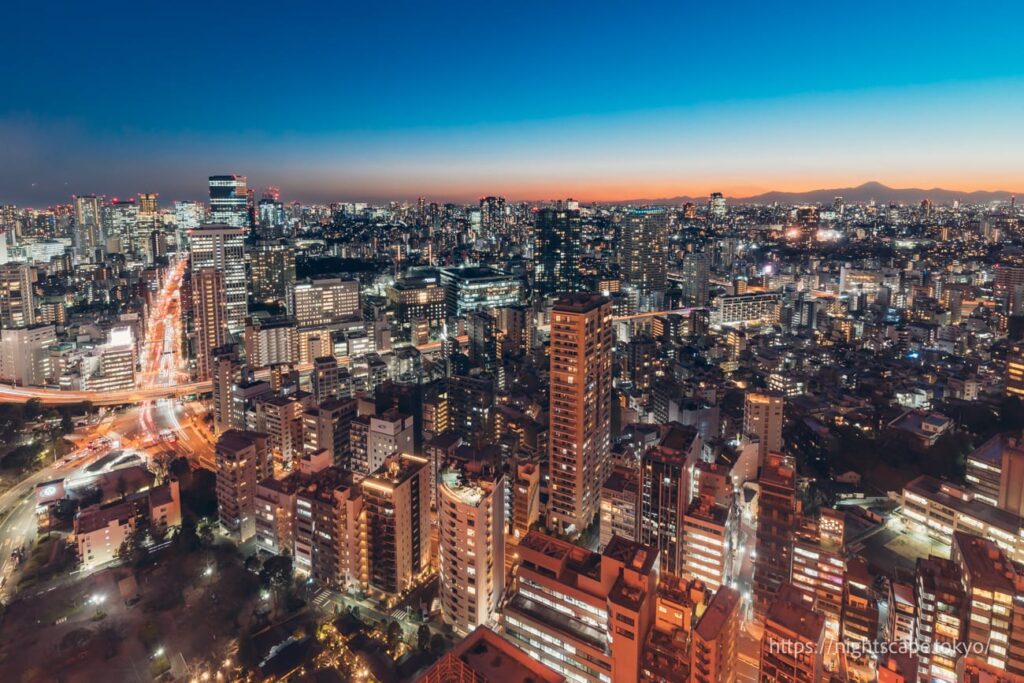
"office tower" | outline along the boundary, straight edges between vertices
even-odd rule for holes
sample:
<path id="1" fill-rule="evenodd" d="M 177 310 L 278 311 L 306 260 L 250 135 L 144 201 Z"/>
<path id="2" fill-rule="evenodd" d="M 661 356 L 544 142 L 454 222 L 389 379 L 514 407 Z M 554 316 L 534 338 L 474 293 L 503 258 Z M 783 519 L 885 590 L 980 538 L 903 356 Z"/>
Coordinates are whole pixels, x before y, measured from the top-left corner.
<path id="1" fill-rule="evenodd" d="M 280 236 L 285 232 L 286 222 L 286 214 L 284 204 L 276 197 L 265 194 L 259 201 L 256 208 L 256 225 L 261 236 Z"/>
<path id="2" fill-rule="evenodd" d="M 366 550 L 368 543 L 362 518 L 364 500 L 360 488 L 354 481 L 351 473 L 334 467 L 329 467 L 313 474 L 308 483 L 297 491 L 295 499 L 294 532 L 294 557 L 296 570 L 310 577 L 316 584 L 338 590 L 352 586 L 364 590 L 368 578 L 366 568 Z"/>
<path id="3" fill-rule="evenodd" d="M 255 534 L 255 497 L 257 483 L 272 475 L 272 463 L 269 453 L 267 436 L 261 433 L 231 429 L 221 434 L 215 447 L 216 463 L 216 489 L 218 505 L 218 518 L 221 525 L 227 532 L 243 543 Z"/>
<path id="4" fill-rule="evenodd" d="M 472 681 L 476 683 L 498 683 L 502 681 L 518 681 L 538 683 L 566 683 L 567 679 L 530 656 L 520 649 L 485 626 L 481 626 L 455 644 L 454 648 L 445 654 L 416 679 L 416 683 L 451 683 L 455 681 Z"/>
<path id="5" fill-rule="evenodd" d="M 375 472 L 389 458 L 398 454 L 414 452 L 414 417 L 392 408 L 377 415 L 360 415 L 351 421 L 351 469 L 358 474 L 366 475 Z"/>
<path id="6" fill-rule="evenodd" d="M 759 674 L 759 683 L 818 683 L 822 676 L 822 657 L 824 642 L 824 617 L 810 608 L 803 599 L 801 591 L 785 582 L 772 598 L 766 617 L 764 632 L 761 642 Z"/>
<path id="7" fill-rule="evenodd" d="M 683 557 L 685 517 L 691 498 L 692 469 L 701 451 L 702 443 L 696 429 L 672 423 L 657 445 L 643 454 L 640 467 L 641 491 L 640 542 L 659 550 L 662 573 L 681 577 L 684 569 Z"/>
<path id="8" fill-rule="evenodd" d="M 371 588 L 388 596 L 394 596 L 411 587 L 414 581 L 430 568 L 430 539 L 429 480 L 430 474 L 427 460 L 418 456 L 404 453 L 389 457 L 379 469 L 361 481 L 360 485 L 363 493 L 368 545 L 369 583 Z"/>
<path id="9" fill-rule="evenodd" d="M 138 218 L 139 208 L 134 198 L 123 200 L 114 197 L 109 204 L 104 205 L 102 210 L 103 220 L 103 235 L 106 241 L 108 251 L 132 254 L 142 247 L 135 243 L 137 231 L 136 226 Z"/>
<path id="10" fill-rule="evenodd" d="M 216 433 L 220 433 L 231 427 L 231 404 L 233 387 L 242 380 L 242 364 L 239 357 L 237 345 L 231 344 L 215 348 L 209 353 L 212 359 L 211 366 L 211 373 L 213 396 L 213 406 L 214 428 Z"/>
<path id="11" fill-rule="evenodd" d="M 294 313 L 298 327 L 306 327 L 356 321 L 361 319 L 360 289 L 358 280 L 343 280 L 339 278 L 317 278 L 295 283 L 293 290 Z"/>
<path id="12" fill-rule="evenodd" d="M 614 537 L 602 554 L 598 554 L 539 532 L 530 532 L 519 543 L 520 560 L 511 588 L 511 596 L 502 611 L 502 625 L 506 638 L 549 667 L 575 681 L 583 683 L 634 683 L 639 681 L 643 645 L 654 623 L 658 582 L 657 549 Z"/>
<path id="13" fill-rule="evenodd" d="M 724 218 L 727 212 L 727 206 L 726 199 L 722 193 L 718 192 L 714 192 L 710 194 L 709 203 L 709 214 L 713 220 L 720 220 Z"/>
<path id="14" fill-rule="evenodd" d="M 1013 343 L 1007 351 L 1006 364 L 1005 395 L 1012 397 L 1024 398 L 1024 343 Z"/>
<path id="15" fill-rule="evenodd" d="M 248 318 L 244 330 L 244 343 L 247 361 L 250 366 L 257 369 L 282 364 L 286 365 L 300 362 L 295 319 L 283 316 L 266 318 Z"/>
<path id="16" fill-rule="evenodd" d="M 190 256 L 192 269 L 215 268 L 224 274 L 228 329 L 231 335 L 240 335 L 243 331 L 248 310 L 247 299 L 247 285 L 244 258 L 244 231 L 240 228 L 221 225 L 202 225 L 190 232 Z"/>
<path id="17" fill-rule="evenodd" d="M 312 391 L 315 403 L 319 404 L 329 398 L 338 396 L 340 384 L 338 362 L 336 356 L 323 356 L 315 359 L 310 377 Z"/>
<path id="18" fill-rule="evenodd" d="M 740 626 L 740 593 L 726 585 L 717 590 L 692 632 L 690 651 L 690 680 L 694 683 L 732 683 L 735 679 L 735 671 L 738 654 L 736 650 Z"/>
<path id="19" fill-rule="evenodd" d="M 103 245 L 102 210 L 102 199 L 94 195 L 74 196 L 75 222 L 75 238 L 74 242 L 80 254 L 90 256 L 94 255 L 94 250 Z"/>
<path id="20" fill-rule="evenodd" d="M 845 528 L 845 517 L 842 512 L 829 508 L 823 508 L 818 519 L 803 518 L 796 529 L 793 546 L 791 578 L 793 585 L 803 592 L 805 600 L 814 609 L 825 617 L 826 640 L 831 646 L 839 642 L 843 603 L 843 587 L 847 563 L 843 551 Z"/>
<path id="21" fill-rule="evenodd" d="M 448 389 L 448 401 L 451 429 L 462 436 L 466 442 L 479 448 L 494 442 L 495 398 L 495 381 L 490 375 L 467 376 L 462 374 L 450 377 Z"/>
<path id="22" fill-rule="evenodd" d="M 33 385 L 44 385 L 55 372 L 50 357 L 49 348 L 57 344 L 56 328 L 52 325 L 38 324 L 26 327 L 0 329 L 0 380 L 20 386 Z"/>
<path id="23" fill-rule="evenodd" d="M 303 416 L 304 444 L 304 453 L 309 454 L 324 450 L 328 450 L 333 465 L 351 470 L 351 425 L 357 414 L 357 401 L 350 398 L 327 398 L 315 407 L 306 410 Z"/>
<path id="24" fill-rule="evenodd" d="M 988 539 L 961 532 L 955 532 L 949 558 L 958 568 L 965 597 L 969 604 L 963 632 L 967 657 L 978 660 L 1013 675 L 1024 676 L 1024 565 L 1012 562 L 998 545 Z"/>
<path id="25" fill-rule="evenodd" d="M 461 635 L 465 635 L 478 626 L 490 623 L 496 619 L 505 584 L 504 530 L 505 518 L 505 482 L 501 473 L 486 466 L 467 464 L 453 464 L 442 471 L 438 485 L 439 568 L 439 591 L 442 619 Z"/>
<path id="26" fill-rule="evenodd" d="M 729 584 L 733 578 L 733 559 L 736 522 L 729 507 L 716 503 L 712 496 L 693 498 L 686 511 L 683 519 L 681 551 L 682 567 L 679 575 L 700 579 L 711 591 L 717 591 L 720 586 Z"/>
<path id="27" fill-rule="evenodd" d="M 254 301 L 265 303 L 276 303 L 284 306 L 289 312 L 293 312 L 293 302 L 292 295 L 296 280 L 295 247 L 285 240 L 263 240 L 256 243 L 252 253 L 251 269 L 252 275 L 252 296 Z"/>
<path id="28" fill-rule="evenodd" d="M 707 305 L 710 275 L 710 259 L 708 254 L 703 252 L 685 254 L 682 261 L 681 276 L 681 284 L 684 306 L 702 307 Z"/>
<path id="29" fill-rule="evenodd" d="M 611 473 L 602 486 L 600 493 L 600 508 L 599 551 L 604 549 L 614 536 L 619 536 L 628 540 L 635 541 L 639 539 L 640 499 L 640 478 L 637 471 L 617 466 L 612 468 Z"/>
<path id="30" fill-rule="evenodd" d="M 504 197 L 500 197 L 489 196 L 480 199 L 480 223 L 482 232 L 487 235 L 488 231 L 502 232 L 506 226 L 507 218 L 506 205 L 506 201 Z"/>
<path id="31" fill-rule="evenodd" d="M 957 680 L 956 665 L 962 643 L 962 633 L 969 613 L 970 599 L 964 591 L 959 569 L 954 561 L 932 556 L 927 559 L 918 558 L 916 566 L 915 599 L 918 617 L 915 638 L 919 654 L 918 671 L 921 681 L 952 683 Z"/>
<path id="32" fill-rule="evenodd" d="M 582 219 L 578 210 L 569 210 L 558 208 L 541 208 L 534 216 L 534 283 L 538 294 L 561 293 L 573 293 L 583 291 L 583 278 L 580 266 L 580 259 L 583 248 L 582 241 Z"/>
<path id="33" fill-rule="evenodd" d="M 36 277 L 35 271 L 29 264 L 18 262 L 10 262 L 0 266 L 0 325 L 3 329 L 26 327 L 33 325 L 36 319 L 34 288 Z"/>
<path id="34" fill-rule="evenodd" d="M 210 217 L 210 222 L 240 229 L 250 227 L 248 203 L 249 201 L 246 177 L 237 175 L 218 175 L 209 177 Z"/>
<path id="35" fill-rule="evenodd" d="M 422 337 L 419 341 L 425 341 L 431 330 L 441 329 L 447 315 L 446 291 L 441 283 L 439 272 L 431 270 L 403 277 L 392 284 L 387 291 L 388 303 L 394 307 L 396 320 L 401 325 L 404 338 L 416 339 L 414 332 L 418 327 L 422 327 Z"/>
<path id="36" fill-rule="evenodd" d="M 174 201 L 174 218 L 176 227 L 179 237 L 188 231 L 197 228 L 205 222 L 205 207 L 201 202 L 195 201 L 179 201 Z"/>
<path id="37" fill-rule="evenodd" d="M 600 487 L 608 477 L 609 468 L 612 373 L 612 310 L 610 300 L 600 295 L 574 294 L 557 299 L 551 317 L 549 461 L 551 474 L 549 523 L 563 533 L 578 534 L 590 525 L 599 508 Z"/>
<path id="38" fill-rule="evenodd" d="M 191 288 L 193 299 L 193 310 L 195 318 L 196 342 L 195 348 L 196 364 L 195 377 L 202 382 L 212 377 L 213 349 L 224 346 L 228 341 L 227 307 L 224 276 L 223 272 L 214 268 L 207 267 L 191 271 Z"/>
<path id="39" fill-rule="evenodd" d="M 447 315 L 451 317 L 464 317 L 476 310 L 521 304 L 523 295 L 523 282 L 520 278 L 486 266 L 446 268 L 440 270 L 441 283 L 445 290 Z"/>
<path id="40" fill-rule="evenodd" d="M 774 597 L 782 585 L 790 581 L 792 566 L 793 547 L 798 511 L 795 486 L 795 466 L 793 460 L 776 453 L 770 453 L 761 469 L 756 538 L 754 576 L 754 594 L 755 610 L 759 619 L 763 619 Z"/>
<path id="41" fill-rule="evenodd" d="M 762 391 L 748 391 L 745 395 L 743 421 L 743 435 L 749 437 L 755 437 L 759 446 L 759 463 L 763 463 L 768 453 L 781 453 L 783 447 L 782 434 L 785 397 L 780 392 Z"/>
<path id="42" fill-rule="evenodd" d="M 662 208 L 638 208 L 629 210 L 623 217 L 621 222 L 620 271 L 624 283 L 636 289 L 641 297 L 648 297 L 656 293 L 663 293 L 666 288 L 666 275 L 668 255 L 668 213 Z"/>
<path id="43" fill-rule="evenodd" d="M 153 234 L 162 229 L 158 207 L 158 193 L 140 193 L 138 204 L 139 208 L 137 218 L 135 235 L 133 243 L 136 253 L 146 255 L 146 261 L 151 263 L 159 254 L 150 246 L 159 246 L 159 239 L 156 245 L 153 244 Z"/>

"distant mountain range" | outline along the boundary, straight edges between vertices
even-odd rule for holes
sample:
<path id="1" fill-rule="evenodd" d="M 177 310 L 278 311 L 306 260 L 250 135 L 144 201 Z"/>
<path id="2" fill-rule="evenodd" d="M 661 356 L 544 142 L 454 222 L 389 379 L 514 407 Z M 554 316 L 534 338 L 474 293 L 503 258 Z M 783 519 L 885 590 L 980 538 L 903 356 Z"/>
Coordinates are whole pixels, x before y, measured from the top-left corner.
<path id="1" fill-rule="evenodd" d="M 790 192 L 772 191 L 749 197 L 727 197 L 731 203 L 757 204 L 831 204 L 836 196 L 841 196 L 847 204 L 864 204 L 872 200 L 880 204 L 896 203 L 901 204 L 918 203 L 926 198 L 938 205 L 948 205 L 957 200 L 965 204 L 1006 201 L 1016 193 L 1007 191 L 984 191 L 964 192 L 939 188 L 924 189 L 918 188 L 893 188 L 872 180 L 856 187 L 811 190 L 804 192 Z M 681 197 L 634 200 L 614 203 L 678 204 L 688 202 L 706 202 L 708 197 Z"/>

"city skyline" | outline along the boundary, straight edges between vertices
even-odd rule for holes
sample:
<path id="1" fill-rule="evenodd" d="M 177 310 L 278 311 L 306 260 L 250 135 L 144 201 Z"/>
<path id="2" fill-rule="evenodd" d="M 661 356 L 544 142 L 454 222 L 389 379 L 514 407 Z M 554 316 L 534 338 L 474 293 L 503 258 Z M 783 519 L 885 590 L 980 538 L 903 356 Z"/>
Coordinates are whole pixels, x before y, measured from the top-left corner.
<path id="1" fill-rule="evenodd" d="M 996 22 L 988 14 L 907 3 L 898 7 L 867 5 L 859 12 L 817 6 L 780 14 L 748 4 L 726 18 L 709 8 L 664 8 L 653 14 L 621 16 L 608 6 L 525 7 L 521 13 L 499 8 L 321 8 L 315 18 L 282 8 L 254 7 L 249 14 L 204 8 L 204 22 L 177 22 L 161 8 L 67 10 L 73 20 L 48 25 L 49 48 L 39 51 L 29 30 L 12 35 L 11 52 L 20 56 L 0 108 L 0 133 L 9 141 L 0 155 L 0 201 L 33 206 L 66 201 L 72 194 L 158 192 L 167 200 L 202 197 L 202 178 L 215 171 L 247 174 L 252 184 L 300 188 L 299 201 L 412 199 L 420 195 L 456 202 L 498 193 L 519 201 L 571 196 L 586 202 L 723 193 L 732 197 L 879 181 L 896 186 L 1023 191 L 1024 173 L 1016 162 L 1024 137 L 1015 123 L 1024 113 L 1024 87 L 1010 29 L 1020 8 L 1005 8 Z M 306 20 L 342 27 L 336 40 L 303 30 L 261 41 L 267 23 Z M 88 41 L 124 25 L 125 15 L 153 30 L 118 30 L 116 40 Z M 11 25 L 35 25 L 41 18 L 33 8 L 16 8 Z M 951 50 L 938 38 L 953 27 L 969 51 Z M 151 49 L 150 40 L 185 49 Z"/>

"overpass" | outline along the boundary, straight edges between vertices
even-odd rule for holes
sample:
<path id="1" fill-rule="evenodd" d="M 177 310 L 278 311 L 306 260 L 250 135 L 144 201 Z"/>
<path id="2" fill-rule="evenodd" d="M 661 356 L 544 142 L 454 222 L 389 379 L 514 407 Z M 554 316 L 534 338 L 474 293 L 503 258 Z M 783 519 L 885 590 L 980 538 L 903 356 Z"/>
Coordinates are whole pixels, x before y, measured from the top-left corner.
<path id="1" fill-rule="evenodd" d="M 78 404 L 87 401 L 96 406 L 112 406 L 137 404 L 160 399 L 212 392 L 212 382 L 208 380 L 183 383 L 167 386 L 155 385 L 130 389 L 100 392 L 92 390 L 63 390 L 52 388 L 29 386 L 18 386 L 0 383 L 0 403 L 22 403 L 32 399 L 39 399 L 43 405 L 53 406 Z M 442 342 L 434 341 L 415 347 L 422 352 L 436 351 L 441 348 Z M 268 379 L 270 375 L 269 369 L 265 368 L 255 372 L 257 379 Z M 307 372 L 312 368 L 312 364 L 306 363 L 295 366 L 301 372 Z M 340 364 L 348 364 L 351 359 L 347 356 L 342 356 L 337 358 Z M 465 342 L 467 338 L 461 335 L 459 342 Z"/>
<path id="2" fill-rule="evenodd" d="M 27 386 L 18 386 L 0 383 L 0 403 L 19 403 L 38 398 L 44 405 L 52 406 L 77 404 L 87 401 L 96 406 L 113 406 L 135 404 L 161 399 L 196 394 L 211 393 L 213 384 L 209 381 L 177 384 L 172 386 L 157 386 L 139 387 L 132 389 L 101 392 L 89 390 L 63 390 L 51 388 Z M 693 310 L 691 307 L 680 309 L 655 311 L 615 317 L 615 321 L 624 320 L 638 320 L 671 313 L 686 314 Z M 437 351 L 442 346 L 442 341 L 433 341 L 415 347 L 421 352 Z M 256 372 L 258 378 L 267 379 L 270 370 L 264 369 Z M 312 364 L 298 365 L 299 372 L 308 372 Z M 351 361 L 348 356 L 342 356 L 337 358 L 340 364 L 347 364 Z M 457 338 L 461 344 L 467 342 L 467 337 L 463 335 Z"/>

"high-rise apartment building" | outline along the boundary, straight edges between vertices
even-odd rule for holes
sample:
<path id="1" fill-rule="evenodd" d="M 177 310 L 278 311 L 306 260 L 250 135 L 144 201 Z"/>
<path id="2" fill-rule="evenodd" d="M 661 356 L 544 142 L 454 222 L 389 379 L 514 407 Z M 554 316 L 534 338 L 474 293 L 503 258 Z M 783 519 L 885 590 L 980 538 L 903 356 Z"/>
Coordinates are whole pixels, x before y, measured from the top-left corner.
<path id="1" fill-rule="evenodd" d="M 823 508 L 817 519 L 804 518 L 795 530 L 793 545 L 791 578 L 793 585 L 803 592 L 805 599 L 810 606 L 825 617 L 826 641 L 831 645 L 839 642 L 843 600 L 843 588 L 847 562 L 843 553 L 845 528 L 845 518 L 842 512 L 829 508 Z"/>
<path id="2" fill-rule="evenodd" d="M 305 453 L 309 454 L 322 450 L 327 450 L 334 465 L 346 469 L 351 469 L 351 433 L 352 421 L 357 417 L 357 401 L 350 398 L 327 398 L 315 407 L 307 409 L 303 416 L 303 436 Z"/>
<path id="3" fill-rule="evenodd" d="M 796 496 L 795 465 L 792 459 L 776 453 L 770 453 L 761 470 L 759 481 L 760 489 L 759 493 L 754 574 L 754 605 L 758 618 L 763 619 L 781 586 L 791 580 L 793 548 L 799 510 Z"/>
<path id="4" fill-rule="evenodd" d="M 1024 439 L 1022 433 L 1004 433 L 994 436 L 974 451 L 968 455 L 966 477 L 967 487 L 977 500 L 999 508 L 1020 517 L 1024 517 Z"/>
<path id="5" fill-rule="evenodd" d="M 232 388 L 242 380 L 242 364 L 239 357 L 237 345 L 232 344 L 215 348 L 211 353 L 211 376 L 212 382 L 214 427 L 217 434 L 231 427 L 231 410 Z"/>
<path id="6" fill-rule="evenodd" d="M 225 345 L 229 339 L 224 273 L 216 268 L 206 267 L 191 271 L 192 308 L 195 322 L 196 340 L 194 349 L 196 364 L 195 375 L 197 380 L 204 381 L 212 378 L 214 350 Z"/>
<path id="7" fill-rule="evenodd" d="M 580 260 L 582 249 L 582 221 L 579 210 L 571 210 L 560 208 L 541 208 L 534 215 L 534 281 L 537 291 L 542 294 L 555 293 L 571 293 L 584 291 Z"/>
<path id="8" fill-rule="evenodd" d="M 656 549 L 615 537 L 600 554 L 538 532 L 530 532 L 519 543 L 519 562 L 511 589 L 511 597 L 502 609 L 502 625 L 506 638 L 552 669 L 579 683 L 635 683 L 639 682 L 643 646 L 655 622 L 656 597 L 659 578 Z"/>
<path id="9" fill-rule="evenodd" d="M 766 617 L 764 632 L 761 642 L 759 674 L 759 683 L 818 683 L 822 677 L 824 641 L 825 636 L 824 616 L 809 607 L 802 597 L 802 591 L 785 582 L 773 596 Z"/>
<path id="10" fill-rule="evenodd" d="M 695 428 L 672 423 L 656 447 L 651 448 L 642 456 L 640 468 L 641 486 L 640 542 L 655 548 L 659 551 L 662 572 L 679 577 L 683 574 L 684 562 L 683 558 L 685 518 L 691 499 L 693 466 L 699 456 L 702 446 L 700 436 Z"/>
<path id="11" fill-rule="evenodd" d="M 351 459 L 350 464 L 352 471 L 360 475 L 370 474 L 382 466 L 387 459 L 397 454 L 414 452 L 414 417 L 400 412 L 393 407 L 378 415 L 362 415 L 354 418 L 351 423 L 350 435 L 351 441 Z"/>
<path id="12" fill-rule="evenodd" d="M 622 218 L 620 225 L 621 244 L 620 249 L 620 270 L 623 282 L 637 290 L 641 297 L 647 297 L 656 293 L 663 293 L 666 287 L 666 275 L 668 259 L 668 212 L 661 208 L 636 208 L 628 211 Z"/>
<path id="13" fill-rule="evenodd" d="M 502 474 L 488 467 L 465 464 L 454 464 L 442 470 L 438 484 L 439 588 L 442 618 L 460 635 L 467 634 L 478 626 L 494 623 L 505 585 L 504 529 L 505 523 L 505 484 Z"/>
<path id="14" fill-rule="evenodd" d="M 210 217 L 211 223 L 220 224 L 240 229 L 250 227 L 249 200 L 246 177 L 238 175 L 218 175 L 209 177 Z"/>
<path id="15" fill-rule="evenodd" d="M 215 447 L 216 461 L 216 489 L 218 505 L 218 520 L 226 531 L 243 542 L 255 534 L 255 500 L 257 483 L 272 475 L 272 464 L 266 434 L 232 429 L 221 434 Z"/>
<path id="16" fill-rule="evenodd" d="M 615 535 L 629 540 L 634 541 L 639 540 L 640 498 L 640 478 L 637 471 L 617 466 L 611 469 L 611 473 L 602 486 L 600 493 L 600 509 L 599 550 L 603 550 Z"/>
<path id="17" fill-rule="evenodd" d="M 743 436 L 756 437 L 759 447 L 759 463 L 763 463 L 768 453 L 781 453 L 783 445 L 782 434 L 785 397 L 781 392 L 759 391 L 748 391 L 745 397 L 743 420 Z"/>
<path id="18" fill-rule="evenodd" d="M 202 268 L 215 268 L 223 273 L 225 292 L 228 330 L 231 335 L 240 335 L 243 331 L 248 310 L 247 295 L 247 284 L 244 257 L 244 232 L 243 228 L 221 225 L 205 225 L 192 230 L 189 236 L 191 245 L 190 250 L 191 265 L 193 272 Z"/>
<path id="19" fill-rule="evenodd" d="M 704 252 L 686 253 L 682 261 L 680 284 L 681 286 L 683 303 L 687 306 L 702 307 L 707 305 L 710 274 L 710 255 Z"/>
<path id="20" fill-rule="evenodd" d="M 733 683 L 736 679 L 735 671 L 737 667 L 738 652 L 735 645 L 738 641 L 741 618 L 740 613 L 741 602 L 739 592 L 727 586 L 723 586 L 717 590 L 692 632 L 690 648 L 690 680 L 694 683 Z"/>
<path id="21" fill-rule="evenodd" d="M 594 294 L 574 294 L 557 299 L 551 318 L 549 459 L 551 484 L 549 523 L 564 533 L 579 534 L 590 525 L 599 508 L 600 488 L 609 474 L 612 371 L 612 309 L 608 298 Z"/>
<path id="22" fill-rule="evenodd" d="M 917 617 L 916 639 L 918 658 L 918 673 L 920 681 L 951 683 L 958 680 L 956 672 L 957 659 L 961 653 L 963 631 L 970 607 L 970 600 L 961 581 L 961 575 L 956 562 L 943 558 L 932 556 L 926 559 L 918 559 L 916 566 L 915 596 Z"/>
<path id="23" fill-rule="evenodd" d="M 256 243 L 251 256 L 251 271 L 252 275 L 251 290 L 253 300 L 262 303 L 277 303 L 284 306 L 289 312 L 293 312 L 293 302 L 292 295 L 296 280 L 295 247 L 286 240 L 262 240 Z"/>
<path id="24" fill-rule="evenodd" d="M 431 550 L 429 484 L 430 470 L 427 459 L 406 453 L 389 457 L 380 468 L 361 481 L 366 517 L 367 538 L 373 540 L 369 545 L 368 573 L 370 588 L 389 596 L 393 596 L 411 587 L 414 581 L 430 568 L 430 556 Z"/>
<path id="25" fill-rule="evenodd" d="M 36 320 L 34 288 L 36 278 L 35 271 L 30 264 L 18 262 L 11 262 L 0 265 L 0 328 L 18 328 L 32 326 Z"/>
<path id="26" fill-rule="evenodd" d="M 1024 676 L 1024 566 L 1011 561 L 997 544 L 991 540 L 956 531 L 951 551 L 951 561 L 957 565 L 969 611 L 965 624 L 964 638 L 966 656 L 980 661 L 1017 676 Z"/>

